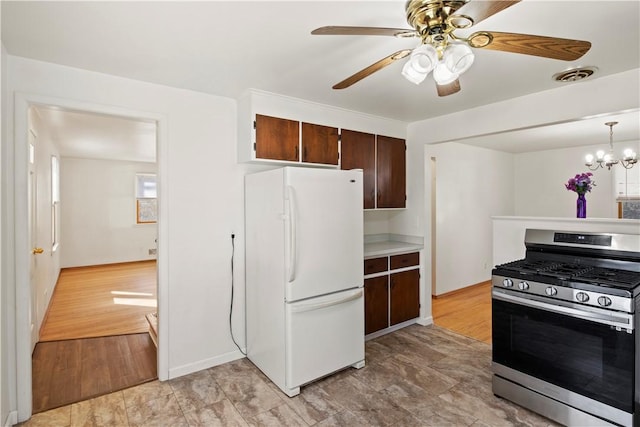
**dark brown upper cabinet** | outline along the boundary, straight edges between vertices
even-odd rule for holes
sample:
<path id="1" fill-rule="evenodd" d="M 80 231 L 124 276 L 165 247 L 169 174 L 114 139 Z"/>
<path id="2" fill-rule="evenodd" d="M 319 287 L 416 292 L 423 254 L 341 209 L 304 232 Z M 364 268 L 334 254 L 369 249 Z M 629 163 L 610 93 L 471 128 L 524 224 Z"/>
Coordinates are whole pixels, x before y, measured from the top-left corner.
<path id="1" fill-rule="evenodd" d="M 406 140 L 343 129 L 341 141 L 341 169 L 363 169 L 364 175 L 364 209 L 387 208 L 406 208 Z"/>
<path id="2" fill-rule="evenodd" d="M 366 133 L 342 129 L 341 138 L 341 169 L 347 170 L 354 169 L 362 169 L 364 185 L 363 190 L 363 195 L 364 199 L 363 204 L 364 209 L 372 209 L 376 207 L 375 180 L 375 170 L 376 166 L 375 153 L 375 135 Z"/>
<path id="3" fill-rule="evenodd" d="M 302 162 L 334 165 L 338 165 L 338 129 L 332 127 L 302 122 L 302 137 L 301 141 L 302 147 Z"/>
<path id="4" fill-rule="evenodd" d="M 377 195 L 377 208 L 402 208 L 406 207 L 406 147 L 405 140 L 401 139 L 377 135 L 377 168 L 376 173 Z"/>
<path id="5" fill-rule="evenodd" d="M 299 161 L 299 122 L 297 121 L 261 115 L 257 114 L 255 123 L 256 137 L 256 142 L 255 149 L 257 158 L 265 159 L 291 161 Z"/>

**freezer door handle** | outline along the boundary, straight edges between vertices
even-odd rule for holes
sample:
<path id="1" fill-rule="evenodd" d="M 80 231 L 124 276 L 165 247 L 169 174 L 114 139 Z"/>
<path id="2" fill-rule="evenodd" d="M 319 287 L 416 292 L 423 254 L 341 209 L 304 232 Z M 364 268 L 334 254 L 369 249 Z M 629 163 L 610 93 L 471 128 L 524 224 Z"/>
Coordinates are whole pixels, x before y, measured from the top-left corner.
<path id="1" fill-rule="evenodd" d="M 360 288 L 347 295 L 339 298 L 327 301 L 316 303 L 299 303 L 292 306 L 291 310 L 293 313 L 297 313 L 306 312 L 329 307 L 342 304 L 350 301 L 358 299 L 363 296 L 363 290 Z"/>
<path id="2" fill-rule="evenodd" d="M 295 204 L 295 192 L 293 186 L 287 186 L 287 192 L 289 200 L 289 251 L 290 249 L 289 258 L 289 273 L 288 282 L 294 282 L 296 275 L 297 253 L 296 219 L 297 214 Z"/>

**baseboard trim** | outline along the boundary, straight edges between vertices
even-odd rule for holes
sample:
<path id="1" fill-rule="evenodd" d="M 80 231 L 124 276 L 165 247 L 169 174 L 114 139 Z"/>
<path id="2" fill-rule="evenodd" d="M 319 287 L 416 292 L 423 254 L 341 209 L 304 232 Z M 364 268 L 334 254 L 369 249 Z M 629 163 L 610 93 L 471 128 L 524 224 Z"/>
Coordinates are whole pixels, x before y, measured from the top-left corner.
<path id="1" fill-rule="evenodd" d="M 246 357 L 241 351 L 237 350 L 214 357 L 169 369 L 169 375 L 168 379 L 172 379 L 196 372 L 216 366 Z M 242 351 L 246 351 L 244 348 Z"/>
<path id="2" fill-rule="evenodd" d="M 487 280 L 487 281 L 480 282 L 472 285 L 467 286 L 447 292 L 442 294 L 436 295 L 432 295 L 432 298 L 437 299 L 445 297 L 448 297 L 462 292 L 469 291 L 471 288 L 483 286 L 489 284 L 491 284 L 491 280 Z"/>
<path id="3" fill-rule="evenodd" d="M 433 317 L 431 316 L 427 316 L 429 317 L 422 317 L 418 319 L 416 323 L 420 325 L 425 326 L 433 325 L 434 323 Z"/>
<path id="4" fill-rule="evenodd" d="M 18 422 L 18 415 L 17 411 L 12 411 L 8 413 L 8 414 L 4 424 L 4 427 L 11 427 L 17 424 Z"/>

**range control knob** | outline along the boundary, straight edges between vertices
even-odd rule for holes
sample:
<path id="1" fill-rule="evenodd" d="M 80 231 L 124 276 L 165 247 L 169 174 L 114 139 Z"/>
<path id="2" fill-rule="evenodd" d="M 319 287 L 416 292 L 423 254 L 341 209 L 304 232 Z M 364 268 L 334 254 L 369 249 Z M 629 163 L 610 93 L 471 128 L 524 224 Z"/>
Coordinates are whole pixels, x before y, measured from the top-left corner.
<path id="1" fill-rule="evenodd" d="M 589 299 L 589 295 L 583 292 L 578 292 L 575 296 L 578 302 L 587 302 Z"/>
<path id="2" fill-rule="evenodd" d="M 513 287 L 513 281 L 511 279 L 507 278 L 503 279 L 503 286 L 506 287 Z"/>
<path id="3" fill-rule="evenodd" d="M 604 306 L 606 307 L 611 305 L 612 303 L 611 299 L 609 297 L 603 296 L 599 296 L 601 297 L 598 297 L 597 301 L 599 305 Z"/>
<path id="4" fill-rule="evenodd" d="M 552 286 L 548 287 L 545 290 L 546 295 L 553 296 L 555 296 L 557 293 L 557 289 L 554 287 L 550 287 Z"/>
<path id="5" fill-rule="evenodd" d="M 528 290 L 530 286 L 529 285 L 526 281 L 522 281 L 518 284 L 518 288 L 521 290 Z"/>

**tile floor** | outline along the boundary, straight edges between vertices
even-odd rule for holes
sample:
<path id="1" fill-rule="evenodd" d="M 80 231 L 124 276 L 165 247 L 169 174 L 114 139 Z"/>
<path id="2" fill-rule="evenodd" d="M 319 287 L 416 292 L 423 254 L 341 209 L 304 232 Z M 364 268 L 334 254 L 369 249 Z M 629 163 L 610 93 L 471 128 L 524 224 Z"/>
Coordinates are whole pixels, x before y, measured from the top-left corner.
<path id="1" fill-rule="evenodd" d="M 165 382 L 155 381 L 93 399 L 37 414 L 21 425 L 25 427 L 44 426 L 279 426 L 437 426 L 556 426 L 549 420 L 494 396 L 491 391 L 490 374 L 491 350 L 489 345 L 454 333 L 436 326 L 414 325 L 366 343 L 366 366 L 359 370 L 350 368 L 302 388 L 301 394 L 289 399 L 245 358 Z"/>

